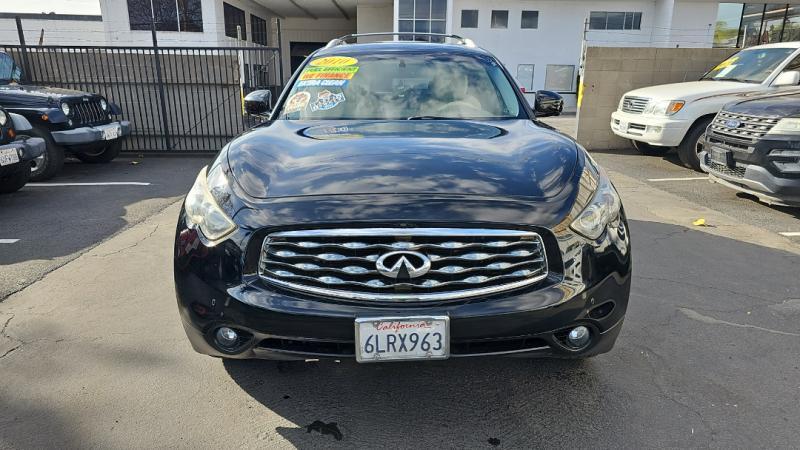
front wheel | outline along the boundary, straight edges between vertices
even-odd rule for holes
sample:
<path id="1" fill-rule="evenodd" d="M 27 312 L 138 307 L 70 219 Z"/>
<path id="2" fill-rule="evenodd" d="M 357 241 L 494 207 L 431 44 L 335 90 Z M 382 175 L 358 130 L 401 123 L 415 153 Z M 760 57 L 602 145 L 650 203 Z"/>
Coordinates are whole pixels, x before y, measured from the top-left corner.
<path id="1" fill-rule="evenodd" d="M 706 130 L 713 118 L 705 118 L 697 121 L 690 129 L 678 147 L 678 155 L 683 165 L 696 171 L 701 172 L 698 150 L 704 138 Z"/>
<path id="2" fill-rule="evenodd" d="M 93 152 L 77 152 L 73 155 L 81 161 L 85 163 L 107 163 L 113 160 L 120 154 L 122 145 L 122 139 L 115 139 L 112 143 Z"/>
<path id="3" fill-rule="evenodd" d="M 669 147 L 656 146 L 642 142 L 631 140 L 631 142 L 635 149 L 644 155 L 653 156 L 663 156 L 669 151 Z"/>
<path id="4" fill-rule="evenodd" d="M 0 177 L 0 194 L 4 194 L 16 192 L 24 186 L 29 180 L 31 173 L 28 167 L 27 163 L 22 163 L 17 171 L 7 175 Z"/>

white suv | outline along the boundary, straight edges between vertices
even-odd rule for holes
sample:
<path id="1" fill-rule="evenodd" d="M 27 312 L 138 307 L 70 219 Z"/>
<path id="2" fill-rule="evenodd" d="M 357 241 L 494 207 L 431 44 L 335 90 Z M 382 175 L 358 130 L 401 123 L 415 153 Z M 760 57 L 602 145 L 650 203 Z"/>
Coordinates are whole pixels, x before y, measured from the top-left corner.
<path id="1" fill-rule="evenodd" d="M 768 93 L 780 87 L 797 86 L 800 81 L 800 42 L 786 42 L 752 47 L 742 50 L 719 64 L 697 81 L 652 86 L 627 92 L 619 102 L 618 110 L 612 113 L 610 126 L 614 134 L 632 141 L 633 145 L 643 154 L 656 155 L 666 153 L 670 147 L 677 147 L 680 158 L 684 165 L 699 171 L 698 146 L 707 127 L 720 108 L 738 95 L 750 93 Z"/>

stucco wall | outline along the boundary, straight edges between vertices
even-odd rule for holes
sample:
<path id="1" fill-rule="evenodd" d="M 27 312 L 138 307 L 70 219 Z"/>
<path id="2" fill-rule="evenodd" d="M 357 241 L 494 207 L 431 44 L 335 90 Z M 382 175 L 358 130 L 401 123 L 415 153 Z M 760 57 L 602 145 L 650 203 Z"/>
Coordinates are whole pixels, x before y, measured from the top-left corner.
<path id="1" fill-rule="evenodd" d="M 98 20 L 55 20 L 22 18 L 23 32 L 27 45 L 38 45 L 41 37 L 43 45 L 104 45 L 104 23 Z M 0 18 L 0 44 L 17 45 L 19 40 L 15 19 L 11 18 Z"/>
<path id="2" fill-rule="evenodd" d="M 588 47 L 583 81 L 584 89 L 582 102 L 578 112 L 577 140 L 589 150 L 622 148 L 629 147 L 629 142 L 614 135 L 610 129 L 610 114 L 617 109 L 619 101 L 624 93 L 637 88 L 670 83 L 696 80 L 707 71 L 736 51 L 735 49 L 687 48 L 652 48 Z"/>

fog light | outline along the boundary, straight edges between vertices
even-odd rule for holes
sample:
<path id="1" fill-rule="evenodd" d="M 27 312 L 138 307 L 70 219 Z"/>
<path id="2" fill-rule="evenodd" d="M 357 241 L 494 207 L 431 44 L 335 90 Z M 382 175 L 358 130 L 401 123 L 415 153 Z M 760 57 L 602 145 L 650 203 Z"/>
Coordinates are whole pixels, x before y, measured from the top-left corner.
<path id="1" fill-rule="evenodd" d="M 575 348 L 580 348 L 585 346 L 589 341 L 590 337 L 590 333 L 588 328 L 584 326 L 579 326 L 572 329 L 567 336 L 567 340 L 570 345 Z"/>
<path id="2" fill-rule="evenodd" d="M 220 327 L 216 332 L 216 340 L 219 345 L 227 349 L 231 349 L 236 347 L 239 341 L 239 334 L 234 330 L 230 328 L 226 327 Z"/>

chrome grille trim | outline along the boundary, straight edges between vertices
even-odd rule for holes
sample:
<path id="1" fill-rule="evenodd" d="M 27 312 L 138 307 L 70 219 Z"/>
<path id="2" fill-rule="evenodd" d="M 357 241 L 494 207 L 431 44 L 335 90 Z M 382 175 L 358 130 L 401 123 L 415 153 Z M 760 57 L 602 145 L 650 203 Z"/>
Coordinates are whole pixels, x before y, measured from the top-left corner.
<path id="1" fill-rule="evenodd" d="M 728 141 L 737 144 L 752 145 L 766 134 L 778 122 L 779 118 L 763 116 L 746 115 L 728 112 L 723 110 L 716 115 L 709 127 L 710 135 L 724 142 Z M 736 128 L 730 128 L 725 123 L 730 120 L 736 120 L 741 122 L 740 126 Z"/>
<path id="2" fill-rule="evenodd" d="M 107 116 L 109 112 L 103 111 L 101 107 L 99 99 L 90 99 L 92 100 L 85 101 L 77 100 L 68 102 L 68 103 L 72 110 L 71 116 L 76 127 L 80 126 L 101 124 L 109 121 Z"/>
<path id="3" fill-rule="evenodd" d="M 624 112 L 634 114 L 642 114 L 650 100 L 649 98 L 632 96 L 625 96 L 622 101 L 621 110 Z"/>
<path id="4" fill-rule="evenodd" d="M 537 233 L 517 230 L 438 228 L 369 228 L 353 229 L 302 230 L 271 233 L 264 239 L 259 262 L 259 276 L 266 283 L 293 290 L 321 296 L 354 300 L 402 302 L 447 300 L 489 295 L 531 285 L 545 279 L 548 274 L 547 258 L 542 239 Z M 400 250 L 413 250 L 424 254 L 431 262 L 431 270 L 418 278 L 398 280 L 383 275 L 376 269 L 376 262 L 381 255 Z"/>

